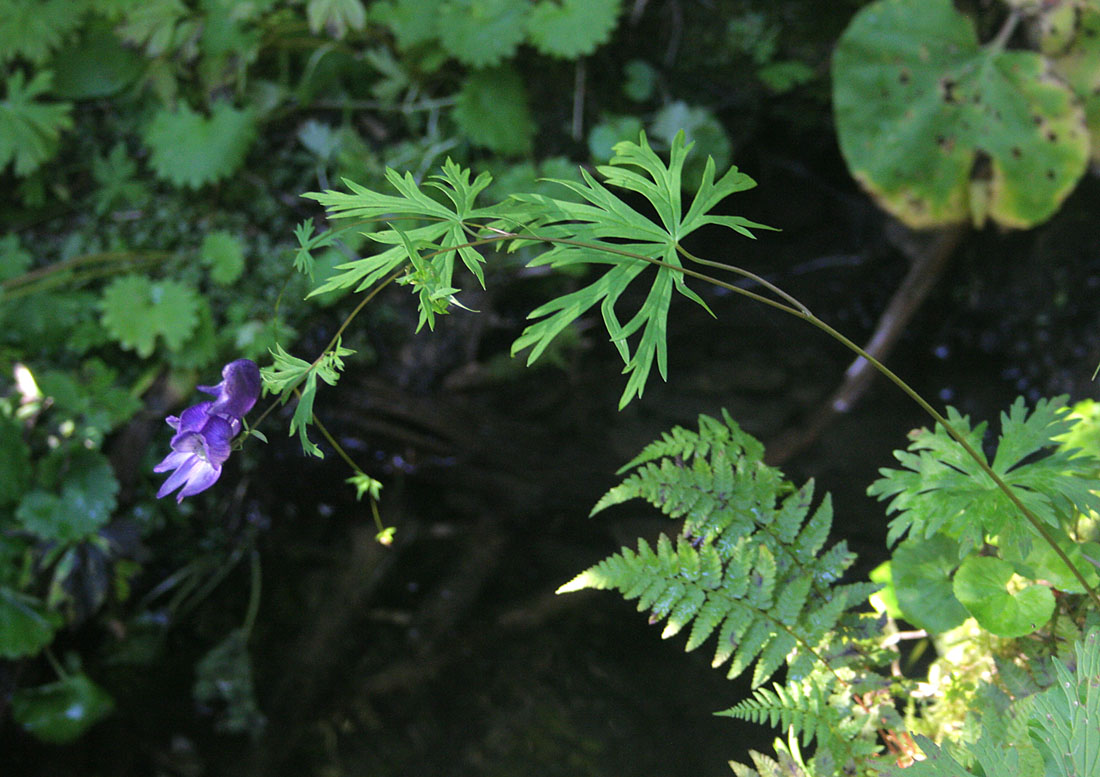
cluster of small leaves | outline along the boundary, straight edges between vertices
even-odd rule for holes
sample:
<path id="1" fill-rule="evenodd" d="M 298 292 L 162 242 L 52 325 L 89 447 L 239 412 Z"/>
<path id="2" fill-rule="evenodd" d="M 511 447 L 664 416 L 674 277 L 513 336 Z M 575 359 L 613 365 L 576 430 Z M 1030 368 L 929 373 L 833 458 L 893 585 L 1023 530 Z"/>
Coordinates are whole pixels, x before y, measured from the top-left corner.
<path id="1" fill-rule="evenodd" d="M 1100 582 L 1100 574 L 1088 558 L 1100 552 L 1100 545 L 1071 537 L 1076 517 L 1098 507 L 1097 459 L 1062 442 L 1082 420 L 1068 413 L 1063 398 L 1039 401 L 1030 415 L 1021 397 L 1002 416 L 1002 432 L 990 467 L 1045 527 L 1041 538 L 1017 507 L 944 428 L 914 431 L 909 450 L 894 453 L 906 469 L 883 469 L 868 494 L 891 500 L 888 510 L 899 513 L 891 522 L 888 538 L 893 543 L 907 533 L 891 559 L 891 587 L 903 615 L 912 622 L 939 634 L 957 626 L 970 614 L 987 630 L 1002 637 L 1023 636 L 1049 620 L 1056 606 L 1052 588 L 1077 595 Z M 949 407 L 947 420 L 981 456 L 986 423 L 971 428 L 970 421 Z M 1035 582 L 1026 586 L 1011 582 L 1019 576 Z M 996 547 L 997 555 L 977 550 Z"/>
<path id="2" fill-rule="evenodd" d="M 1078 777 L 1100 773 L 1100 663 L 1100 628 L 1093 627 L 1074 647 L 1075 654 L 1069 663 L 1054 659 L 1055 681 L 1041 693 L 1019 698 L 1011 704 L 1007 721 L 987 713 L 982 715 L 980 733 L 974 744 L 936 744 L 927 738 L 918 736 L 916 740 L 926 757 L 904 770 L 894 767 L 887 769 L 890 775 L 899 777 L 973 777 L 977 774 L 991 775 L 1012 774 L 1021 777 L 1041 777 L 1053 774 Z"/>
<path id="3" fill-rule="evenodd" d="M 389 247 L 378 254 L 338 265 L 339 272 L 328 278 L 312 292 L 311 296 L 334 290 L 352 288 L 357 292 L 365 292 L 404 266 L 417 273 L 412 254 L 417 254 L 420 272 L 431 272 L 437 286 L 455 289 L 453 276 L 456 253 L 470 273 L 484 286 L 483 266 L 485 259 L 474 246 L 482 232 L 480 221 L 494 221 L 507 217 L 507 209 L 500 207 L 475 207 L 475 199 L 491 182 L 491 177 L 484 173 L 470 181 L 471 173 L 448 159 L 439 175 L 432 176 L 424 185 L 442 194 L 447 201 L 434 200 L 408 172 L 403 175 L 388 169 L 385 178 L 397 192 L 397 196 L 374 192 L 349 181 L 345 181 L 352 193 L 329 191 L 304 195 L 324 205 L 330 219 L 355 219 L 368 222 L 383 221 L 404 226 L 365 233 L 370 240 Z M 304 231 L 298 236 L 302 249 L 296 262 L 298 266 L 307 267 L 309 260 L 301 256 L 320 244 Z M 434 307 L 434 314 L 444 311 Z"/>
<path id="4" fill-rule="evenodd" d="M 338 340 L 335 345 L 312 363 L 291 355 L 277 344 L 272 351 L 273 364 L 260 370 L 265 392 L 278 395 L 284 404 L 297 393 L 298 401 L 288 429 L 290 435 L 297 433 L 304 452 L 323 459 L 323 452 L 308 436 L 308 427 L 314 423 L 313 410 L 319 379 L 331 386 L 335 386 L 344 367 L 343 357 L 353 354 L 353 350 L 341 346 Z"/>
<path id="5" fill-rule="evenodd" d="M 822 552 L 833 517 L 828 496 L 811 513 L 812 482 L 792 493 L 779 476 L 761 463 L 762 447 L 725 414 L 723 422 L 701 416 L 698 434 L 678 428 L 640 458 L 660 457 L 660 463 L 649 461 L 611 496 L 601 501 L 601 508 L 633 496 L 642 497 L 672 517 L 685 517 L 682 533 L 674 540 L 662 534 L 655 549 L 641 539 L 637 553 L 627 548 L 597 564 L 558 589 L 560 593 L 588 588 L 619 590 L 626 599 L 639 599 L 638 610 L 649 610 L 652 624 L 668 618 L 662 637 L 668 638 L 692 624 L 686 650 L 692 650 L 716 633 L 717 647 L 712 664 L 717 667 L 732 659 L 727 675 L 733 678 L 756 662 L 752 683 L 757 687 L 786 662 L 793 677 L 806 676 L 821 659 L 818 648 L 827 642 L 845 609 L 862 601 L 875 589 L 872 584 L 837 584 L 855 558 L 842 542 Z"/>
<path id="6" fill-rule="evenodd" d="M 266 725 L 266 719 L 260 710 L 256 700 L 253 680 L 252 665 L 247 648 L 247 633 L 242 629 L 235 629 L 226 638 L 207 653 L 196 666 L 196 678 L 193 693 L 196 702 L 217 711 L 216 729 L 232 733 L 248 733 L 255 738 L 261 734 Z"/>
<path id="7" fill-rule="evenodd" d="M 907 533 L 928 539 L 939 532 L 959 540 L 960 557 L 982 544 L 988 536 L 1001 537 L 1001 545 L 1028 548 L 1035 536 L 1029 525 L 1021 520 L 1016 507 L 954 438 L 938 424 L 933 432 L 923 428 L 914 432 L 908 451 L 894 452 L 904 469 L 881 469 L 882 478 L 871 484 L 868 494 L 890 500 L 887 512 L 899 514 L 889 523 L 888 542 L 892 544 Z M 1043 523 L 1056 528 L 1077 513 L 1100 509 L 1100 480 L 1096 480 L 1097 461 L 1090 456 L 1062 449 L 1058 440 L 1074 426 L 1065 409 L 1066 397 L 1039 400 L 1030 414 L 1021 396 L 1001 418 L 1001 434 L 990 467 Z M 987 426 L 985 421 L 972 428 L 968 418 L 949 406 L 946 418 L 980 454 Z"/>
<path id="8" fill-rule="evenodd" d="M 407 49 L 437 40 L 442 49 L 465 65 L 477 68 L 491 67 L 514 55 L 525 40 L 542 53 L 559 58 L 574 59 L 591 53 L 611 36 L 621 9 L 621 0 L 568 0 L 564 2 L 515 0 L 389 0 L 373 4 L 370 10 L 371 19 L 392 27 L 400 48 Z"/>
<path id="9" fill-rule="evenodd" d="M 493 180 L 486 172 L 470 181 L 471 173 L 450 160 L 424 184 L 443 196 L 431 197 L 409 173 L 386 172 L 386 179 L 398 195 L 381 194 L 346 180 L 350 193 L 331 191 L 306 194 L 325 206 L 330 219 L 357 219 L 367 222 L 386 222 L 390 228 L 364 233 L 370 240 L 388 247 L 379 253 L 338 265 L 337 272 L 317 286 L 312 295 L 343 289 L 364 292 L 403 272 L 420 299 L 420 324 L 433 324 L 435 316 L 446 312 L 460 290 L 453 277 L 456 254 L 478 282 L 484 285 L 480 245 L 510 240 L 511 250 L 539 242 L 551 243 L 529 265 L 576 269 L 589 264 L 609 270 L 591 283 L 536 308 L 528 318 L 542 319 L 528 326 L 512 346 L 513 355 L 530 347 L 527 363 L 532 364 L 558 335 L 597 304 L 610 337 L 624 361 L 629 376 L 619 407 L 641 394 L 655 362 L 662 377 L 667 375 L 667 318 L 674 290 L 706 308 L 705 303 L 685 282 L 679 250 L 680 241 L 704 225 L 718 225 L 752 238 L 751 228 L 769 228 L 738 216 L 712 214 L 712 209 L 728 195 L 751 188 L 756 183 L 733 167 L 717 179 L 714 159 L 707 159 L 695 196 L 686 208 L 682 200 L 683 168 L 691 147 L 680 133 L 674 137 L 667 166 L 645 140 L 618 143 L 610 163 L 597 168 L 606 183 L 647 198 L 657 213 L 656 221 L 637 211 L 582 169 L 583 182 L 555 180 L 579 201 L 560 199 L 541 194 L 517 194 L 501 205 L 477 207 L 474 200 Z M 616 307 L 628 286 L 650 269 L 653 282 L 643 304 L 627 322 L 621 322 Z M 305 272 L 312 267 L 310 251 L 324 243 L 304 224 L 297 233 L 301 248 L 294 263 Z M 632 349 L 629 338 L 641 331 L 639 343 Z"/>
<path id="10" fill-rule="evenodd" d="M 816 741 L 817 751 L 812 762 L 813 773 L 820 775 L 846 773 L 853 765 L 864 762 L 878 753 L 881 748 L 876 742 L 875 731 L 880 728 L 891 728 L 901 720 L 890 702 L 869 708 L 853 694 L 855 674 L 842 669 L 843 675 L 836 675 L 820 665 L 803 679 L 789 679 L 785 685 L 774 684 L 772 689 L 755 688 L 753 696 L 718 714 L 786 730 L 791 737 L 800 737 L 803 747 Z M 886 682 L 883 678 L 875 676 L 880 687 Z M 889 694 L 882 694 L 883 698 L 890 699 Z"/>

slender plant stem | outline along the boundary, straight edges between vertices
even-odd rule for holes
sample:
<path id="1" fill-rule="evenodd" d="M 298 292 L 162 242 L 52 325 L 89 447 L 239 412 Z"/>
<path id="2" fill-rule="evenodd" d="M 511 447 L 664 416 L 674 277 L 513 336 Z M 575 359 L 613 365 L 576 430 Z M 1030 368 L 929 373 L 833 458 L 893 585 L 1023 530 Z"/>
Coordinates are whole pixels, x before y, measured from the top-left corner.
<path id="1" fill-rule="evenodd" d="M 425 254 L 424 259 L 468 247 L 475 247 L 519 239 L 584 248 L 638 260 L 695 278 L 777 309 L 811 324 L 869 363 L 913 400 L 954 439 L 1024 516 L 1036 531 L 1052 548 L 1096 604 L 1100 607 L 1100 597 L 1058 544 L 1044 524 L 1019 498 L 1012 489 L 992 468 L 985 459 L 948 420 L 904 380 L 856 343 L 816 316 L 799 300 L 768 281 L 742 268 L 696 257 L 677 244 L 676 252 L 690 261 L 701 265 L 735 273 L 752 280 L 778 296 L 779 301 L 684 266 L 610 245 L 542 235 L 530 232 L 523 234 L 477 225 L 492 232 L 489 236 L 475 238 L 463 244 L 445 247 Z M 397 278 L 405 270 L 402 266 L 371 291 L 347 318 L 314 364 L 318 363 L 325 353 L 335 346 L 341 334 L 365 305 L 383 287 Z M 344 454 L 345 458 L 352 467 L 358 469 Z M 260 418 L 268 414 L 270 407 Z"/>
<path id="2" fill-rule="evenodd" d="M 985 459 L 948 420 L 904 380 L 856 343 L 828 324 L 811 313 L 807 307 L 792 296 L 748 272 L 736 267 L 709 261 L 699 261 L 677 245 L 677 250 L 686 257 L 701 264 L 717 267 L 757 280 L 770 290 L 781 296 L 785 302 L 774 300 L 713 277 L 648 256 L 604 245 L 535 235 L 526 235 L 522 237 L 549 243 L 573 245 L 634 258 L 690 276 L 773 307 L 813 325 L 868 362 L 912 399 L 954 439 L 1024 516 L 1040 536 L 1047 542 L 1093 600 L 1100 608 L 1100 596 L 1060 546 L 1041 520 L 1022 502 L 1013 490 L 992 468 Z M 479 241 L 473 241 L 471 245 L 505 239 L 499 235 Z M 521 235 L 509 235 L 508 239 L 515 239 Z M 444 250 L 456 250 L 452 247 Z"/>
<path id="3" fill-rule="evenodd" d="M 250 635 L 258 614 L 261 599 L 262 581 L 262 573 L 259 553 L 253 545 L 250 552 L 250 589 L 248 605 L 244 621 L 241 627 L 246 641 Z"/>

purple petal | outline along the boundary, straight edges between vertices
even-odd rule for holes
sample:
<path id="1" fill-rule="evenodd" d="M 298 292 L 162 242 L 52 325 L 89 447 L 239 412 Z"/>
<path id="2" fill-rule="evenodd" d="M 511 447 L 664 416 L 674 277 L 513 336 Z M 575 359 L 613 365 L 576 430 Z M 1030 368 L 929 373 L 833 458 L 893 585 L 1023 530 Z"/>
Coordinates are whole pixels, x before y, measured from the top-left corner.
<path id="1" fill-rule="evenodd" d="M 184 497 L 196 494 L 212 485 L 219 477 L 221 473 L 221 466 L 212 464 L 196 455 L 190 455 L 163 484 L 157 493 L 157 498 L 162 498 L 181 486 L 183 486 L 177 496 L 177 502 L 181 502 Z"/>
<path id="2" fill-rule="evenodd" d="M 159 463 L 155 466 L 153 471 L 158 473 L 170 470 L 178 469 L 192 454 L 187 452 L 173 451 Z"/>
<path id="3" fill-rule="evenodd" d="M 217 396 L 211 410 L 211 414 L 240 418 L 247 414 L 257 401 L 261 388 L 261 379 L 258 366 L 252 361 L 247 359 L 240 359 L 225 365 L 222 371 L 223 380 L 215 386 L 197 386 L 198 390 Z"/>
<path id="4" fill-rule="evenodd" d="M 205 448 L 206 458 L 213 463 L 219 466 L 228 458 L 231 452 L 231 441 L 237 432 L 231 423 L 223 418 L 215 416 L 209 419 L 202 430 L 201 437 Z"/>
<path id="5" fill-rule="evenodd" d="M 191 496 L 211 487 L 219 479 L 221 472 L 221 465 L 213 466 L 205 462 L 200 466 L 194 468 L 186 483 L 177 495 L 177 503 L 181 502 L 184 497 Z"/>
<path id="6" fill-rule="evenodd" d="M 179 433 L 190 431 L 196 432 L 202 429 L 208 420 L 211 414 L 211 409 L 214 403 L 207 401 L 198 404 L 188 408 L 182 412 L 177 424 L 173 425 L 177 428 Z"/>

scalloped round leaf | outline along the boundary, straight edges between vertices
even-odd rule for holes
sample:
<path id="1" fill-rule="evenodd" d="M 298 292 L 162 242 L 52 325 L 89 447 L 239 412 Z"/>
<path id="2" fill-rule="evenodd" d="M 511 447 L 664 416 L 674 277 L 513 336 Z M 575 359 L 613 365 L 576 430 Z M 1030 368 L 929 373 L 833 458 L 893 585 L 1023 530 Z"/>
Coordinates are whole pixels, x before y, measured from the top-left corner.
<path id="1" fill-rule="evenodd" d="M 17 690 L 11 697 L 12 718 L 27 731 L 42 741 L 54 744 L 64 744 L 76 740 L 90 727 L 108 715 L 114 707 L 113 699 L 107 692 L 82 673 L 68 676 L 54 683 L 36 687 Z"/>
<path id="2" fill-rule="evenodd" d="M 542 0 L 534 5 L 527 21 L 528 40 L 537 50 L 546 55 L 567 59 L 576 59 L 590 54 L 609 39 L 616 25 L 621 8 L 621 0 Z"/>
<path id="3" fill-rule="evenodd" d="M 535 126 L 528 107 L 527 94 L 520 76 L 509 66 L 471 72 L 459 92 L 453 115 L 458 126 L 473 144 L 501 154 L 525 154 L 531 150 Z"/>
<path id="4" fill-rule="evenodd" d="M 1057 8 L 1069 10 L 1077 16 L 1076 36 L 1072 39 L 1074 44 L 1052 59 L 1055 71 L 1068 83 L 1083 103 L 1088 131 L 1095 138 L 1100 137 L 1100 9 L 1092 5 L 1076 8 L 1067 3 Z M 1091 151 L 1091 159 L 1100 163 L 1100 143 L 1095 143 Z"/>
<path id="5" fill-rule="evenodd" d="M 1035 583 L 1019 589 L 1010 585 L 1015 574 L 1011 564 L 999 558 L 984 556 L 970 556 L 964 560 L 955 576 L 953 589 L 957 598 L 983 628 L 1000 637 L 1013 638 L 1032 633 L 1049 621 L 1055 606 L 1054 596 L 1049 588 Z"/>
<path id="6" fill-rule="evenodd" d="M 244 268 L 244 251 L 240 240 L 232 234 L 226 231 L 217 231 L 206 234 L 200 249 L 200 257 L 203 264 L 209 267 L 211 280 L 221 285 L 231 284 L 240 276 Z"/>
<path id="7" fill-rule="evenodd" d="M 175 185 L 196 188 L 226 177 L 233 173 L 243 161 L 256 134 L 256 121 L 251 109 L 237 109 L 225 101 L 214 104 L 210 116 L 205 116 L 182 104 L 175 111 L 159 110 L 144 131 L 144 140 L 152 152 L 150 162 L 157 175 Z"/>
<path id="8" fill-rule="evenodd" d="M 987 216 L 1005 227 L 1028 228 L 1050 218 L 1084 173 L 1088 158 L 1089 139 L 1082 110 L 1071 90 L 1051 72 L 1048 61 L 1035 52 L 1006 51 L 993 45 L 980 46 L 972 22 L 956 10 L 950 0 L 879 0 L 859 11 L 841 38 L 833 56 L 833 103 L 840 147 L 852 174 L 882 207 L 914 229 L 970 221 L 981 225 Z"/>
<path id="9" fill-rule="evenodd" d="M 40 490 L 34 490 L 25 495 L 14 513 L 24 529 L 43 539 L 64 542 L 79 542 L 90 536 L 109 521 L 115 508 L 119 484 L 105 455 L 95 451 L 78 450 L 69 461 L 67 474 L 62 484 L 60 495 Z"/>
<path id="10" fill-rule="evenodd" d="M 370 5 L 368 9 L 368 20 L 388 26 L 393 33 L 398 49 L 406 50 L 436 38 L 439 7 L 445 0 L 384 0 Z"/>
<path id="11" fill-rule="evenodd" d="M 438 10 L 438 32 L 443 48 L 462 63 L 479 68 L 495 65 L 514 54 L 525 35 L 525 21 L 530 9 L 528 3 L 512 0 L 448 0 Z"/>
<path id="12" fill-rule="evenodd" d="M 148 358 L 153 352 L 158 334 L 170 350 L 177 350 L 187 341 L 198 323 L 198 310 L 201 300 L 197 292 L 189 285 L 169 279 L 154 282 L 143 276 L 129 275 L 115 279 L 104 291 L 100 302 L 101 322 L 110 335 L 125 349 L 136 351 L 141 358 Z"/>
<path id="13" fill-rule="evenodd" d="M 10 659 L 34 655 L 51 642 L 55 631 L 61 626 L 63 619 L 59 613 L 46 611 L 37 600 L 4 586 L 0 586 L 0 657 Z"/>
<path id="14" fill-rule="evenodd" d="M 942 535 L 935 535 L 927 540 L 910 538 L 899 544 L 892 557 L 890 567 L 897 604 L 903 612 L 906 619 L 915 625 L 936 633 L 945 632 L 961 624 L 967 617 L 967 611 L 957 599 L 952 586 L 952 575 L 958 563 L 958 544 Z"/>

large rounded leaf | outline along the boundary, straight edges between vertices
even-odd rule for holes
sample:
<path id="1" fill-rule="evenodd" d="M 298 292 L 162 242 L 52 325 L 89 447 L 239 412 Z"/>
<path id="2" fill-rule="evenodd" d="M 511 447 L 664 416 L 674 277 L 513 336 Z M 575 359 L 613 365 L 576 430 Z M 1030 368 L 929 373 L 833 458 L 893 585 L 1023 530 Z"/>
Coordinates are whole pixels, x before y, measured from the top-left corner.
<path id="1" fill-rule="evenodd" d="M 1100 132 L 1100 9 L 1090 3 L 1079 7 L 1067 2 L 1043 10 L 1043 20 L 1053 17 L 1064 23 L 1060 26 L 1048 25 L 1044 27 L 1041 45 L 1052 55 L 1055 69 L 1075 91 L 1084 104 L 1088 130 L 1096 138 Z M 1091 158 L 1095 161 L 1100 161 L 1100 142 L 1093 145 Z M 1069 39 L 1064 44 L 1059 35 Z M 1066 19 L 1067 11 L 1071 15 Z"/>
<path id="2" fill-rule="evenodd" d="M 956 597 L 985 629 L 998 636 L 1012 638 L 1031 633 L 1046 623 L 1052 615 L 1055 605 L 1053 594 L 1045 585 L 1033 584 L 1017 589 L 1010 587 L 1014 573 L 1012 565 L 1005 561 L 994 557 L 971 556 L 964 561 L 955 576 L 954 591 Z"/>
<path id="3" fill-rule="evenodd" d="M 833 60 L 834 111 L 841 149 L 852 173 L 884 208 L 912 227 L 931 227 L 971 220 L 980 224 L 987 216 L 1008 227 L 1031 227 L 1052 215 L 1085 171 L 1090 145 L 1083 112 L 1072 91 L 1054 75 L 1047 60 L 1036 52 L 1006 51 L 996 43 L 980 47 L 972 22 L 956 10 L 950 0 L 877 0 L 857 14 L 837 45 Z"/>
<path id="4" fill-rule="evenodd" d="M 961 624 L 967 618 L 967 612 L 956 598 L 952 588 L 952 575 L 958 563 L 958 543 L 939 534 L 927 539 L 909 539 L 901 543 L 894 552 L 890 566 L 896 600 L 906 619 L 916 625 L 936 633 L 945 632 Z"/>

